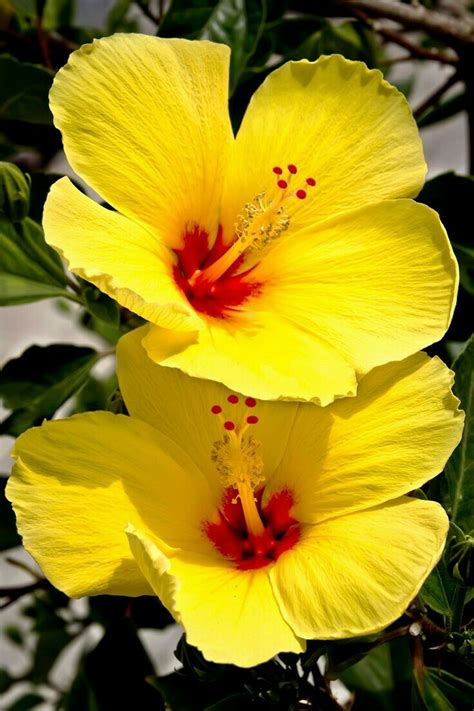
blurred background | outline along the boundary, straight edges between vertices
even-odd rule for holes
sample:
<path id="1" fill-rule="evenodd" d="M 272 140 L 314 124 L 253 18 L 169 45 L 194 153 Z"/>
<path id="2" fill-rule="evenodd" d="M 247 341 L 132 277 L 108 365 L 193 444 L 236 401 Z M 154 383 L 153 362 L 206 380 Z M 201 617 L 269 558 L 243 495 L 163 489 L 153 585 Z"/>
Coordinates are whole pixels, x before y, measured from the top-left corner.
<path id="1" fill-rule="evenodd" d="M 419 198 L 441 212 L 462 265 L 462 285 L 458 308 L 448 338 L 431 349 L 450 364 L 471 332 L 474 249 L 470 198 L 474 198 L 469 135 L 472 130 L 474 28 L 467 3 L 452 0 L 420 2 L 315 2 L 220 0 L 133 2 L 129 0 L 0 0 L 0 160 L 12 162 L 32 176 L 29 217 L 40 223 L 43 201 L 52 182 L 64 174 L 82 183 L 69 168 L 47 106 L 47 94 L 55 71 L 66 61 L 70 52 L 85 42 L 117 31 L 212 39 L 243 51 L 241 63 L 232 65 L 230 113 L 236 130 L 251 94 L 271 69 L 290 59 L 309 58 L 336 52 L 376 67 L 408 97 L 421 131 L 431 180 Z M 164 677 L 183 664 L 207 683 L 237 684 L 191 658 L 184 646 L 174 655 L 181 632 L 156 600 L 102 599 L 71 601 L 45 583 L 39 570 L 21 547 L 7 502 L 0 500 L 0 592 L 3 608 L 0 612 L 0 707 L 12 711 L 59 709 L 162 709 L 159 695 L 143 682 L 144 675 Z M 121 332 L 122 316 L 93 293 L 87 308 L 63 298 L 2 299 L 0 315 L 0 367 L 34 345 L 69 344 L 102 351 L 114 344 Z M 342 706 L 352 703 L 354 690 L 359 708 L 399 709 L 404 697 L 387 693 L 395 681 L 387 676 L 387 663 L 380 657 L 370 657 L 365 669 L 331 688 Z M 88 371 L 79 392 L 65 392 L 53 416 L 107 406 L 116 387 L 111 355 Z M 7 474 L 14 431 L 4 425 L 0 439 L 1 471 Z M 171 684 L 165 695 L 172 708 L 212 708 L 204 702 L 184 702 Z M 7 401 L 1 415 L 5 422 L 13 409 Z M 293 708 L 288 701 L 276 700 L 273 708 Z M 123 689 L 119 677 L 124 669 L 129 681 Z M 458 697 L 452 708 L 464 708 Z M 426 708 L 451 708 L 427 703 Z M 421 9 L 418 20 L 409 12 Z M 399 647 L 400 660 L 406 652 Z"/>

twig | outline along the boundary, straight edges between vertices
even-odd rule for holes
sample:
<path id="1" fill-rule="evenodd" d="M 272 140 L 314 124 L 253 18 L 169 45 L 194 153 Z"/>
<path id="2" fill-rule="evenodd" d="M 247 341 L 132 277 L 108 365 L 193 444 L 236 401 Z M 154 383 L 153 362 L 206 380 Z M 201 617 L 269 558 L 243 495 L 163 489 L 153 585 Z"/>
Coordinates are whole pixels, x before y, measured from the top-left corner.
<path id="1" fill-rule="evenodd" d="M 0 610 L 7 608 L 10 605 L 27 593 L 33 592 L 46 586 L 47 582 L 44 578 L 28 585 L 20 587 L 6 588 L 0 588 L 0 598 L 8 598 L 7 601 L 0 605 Z"/>
<path id="2" fill-rule="evenodd" d="M 436 105 L 449 88 L 455 85 L 460 79 L 457 72 L 455 72 L 449 76 L 447 80 L 422 102 L 413 112 L 414 117 L 417 119 L 421 117 L 430 107 Z"/>
<path id="3" fill-rule="evenodd" d="M 444 52 L 428 49 L 416 44 L 397 31 L 382 26 L 378 23 L 372 23 L 373 30 L 389 41 L 408 50 L 412 57 L 422 59 L 436 61 L 444 64 L 456 66 L 459 63 L 457 57 L 451 56 Z"/>
<path id="4" fill-rule="evenodd" d="M 42 22 L 43 22 L 41 14 L 39 15 L 36 21 L 36 29 L 37 33 L 38 43 L 42 56 L 44 65 L 49 69 L 53 69 L 53 66 L 50 53 L 48 35 L 44 30 Z"/>
<path id="5" fill-rule="evenodd" d="M 160 25 L 162 17 L 161 12 L 161 2 L 160 5 L 160 16 L 158 17 L 153 14 L 147 4 L 138 3 L 140 9 L 147 18 L 149 19 L 158 26 Z"/>
<path id="6" fill-rule="evenodd" d="M 44 580 L 43 576 L 41 575 L 27 564 L 22 561 L 10 557 L 6 557 L 6 562 L 11 565 L 20 569 L 32 576 L 36 581 Z"/>
<path id="7" fill-rule="evenodd" d="M 352 13 L 356 17 L 372 30 L 387 40 L 409 51 L 411 56 L 406 59 L 416 58 L 435 61 L 439 62 L 443 64 L 454 65 L 458 63 L 457 57 L 453 57 L 444 52 L 428 49 L 416 44 L 401 33 L 397 31 L 382 25 L 378 22 L 376 22 L 365 13 L 357 8 L 353 8 Z"/>
<path id="8" fill-rule="evenodd" d="M 466 12 L 462 18 L 455 18 L 435 10 L 431 10 L 420 4 L 408 4 L 393 0 L 334 0 L 335 4 L 352 11 L 359 9 L 366 12 L 372 17 L 384 18 L 396 21 L 408 29 L 421 30 L 455 44 L 474 44 L 474 19 Z"/>

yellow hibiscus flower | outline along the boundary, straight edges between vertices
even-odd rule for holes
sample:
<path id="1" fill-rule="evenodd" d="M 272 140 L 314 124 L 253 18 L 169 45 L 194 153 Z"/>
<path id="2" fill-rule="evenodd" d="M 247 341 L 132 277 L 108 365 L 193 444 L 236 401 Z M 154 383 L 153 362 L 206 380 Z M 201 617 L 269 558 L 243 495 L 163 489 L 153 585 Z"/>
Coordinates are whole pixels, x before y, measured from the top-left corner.
<path id="1" fill-rule="evenodd" d="M 52 186 L 43 217 L 47 241 L 61 252 L 75 272 L 151 323 L 143 342 L 152 360 L 196 376 L 218 380 L 235 389 L 263 399 L 295 398 L 327 404 L 336 397 L 355 394 L 359 377 L 377 365 L 404 358 L 442 337 L 450 321 L 457 288 L 457 265 L 437 213 L 411 200 L 422 187 L 426 168 L 417 129 L 405 98 L 376 71 L 338 56 L 323 57 L 316 62 L 290 62 L 270 75 L 253 96 L 235 140 L 227 113 L 229 48 L 218 44 L 123 34 L 96 41 L 72 54 L 67 65 L 57 75 L 51 93 L 51 106 L 71 167 L 117 211 L 104 209 L 75 188 L 66 177 Z"/>
<path id="2" fill-rule="evenodd" d="M 156 367 L 144 353 L 140 329 L 121 339 L 118 350 L 118 375 L 130 417 L 103 412 L 82 414 L 31 429 L 18 439 L 14 451 L 16 461 L 7 488 L 25 545 L 54 585 L 73 597 L 106 593 L 131 596 L 156 593 L 185 630 L 190 643 L 200 648 L 208 660 L 245 666 L 255 665 L 282 651 L 300 652 L 308 638 L 329 639 L 360 635 L 380 630 L 402 614 L 441 555 L 448 527 L 447 515 L 439 504 L 404 496 L 439 472 L 460 438 L 463 420 L 451 391 L 452 374 L 440 361 L 421 354 L 375 369 L 361 380 L 358 398 L 341 400 L 323 409 L 310 403 L 258 401 L 235 393 L 215 382 L 191 378 L 177 369 Z"/>

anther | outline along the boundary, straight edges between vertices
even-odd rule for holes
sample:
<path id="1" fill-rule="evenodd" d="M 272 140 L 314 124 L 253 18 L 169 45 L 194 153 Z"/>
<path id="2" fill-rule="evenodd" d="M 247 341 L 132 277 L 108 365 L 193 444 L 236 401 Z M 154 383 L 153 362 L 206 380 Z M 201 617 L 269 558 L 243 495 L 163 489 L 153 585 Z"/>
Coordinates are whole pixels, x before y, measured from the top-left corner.
<path id="1" fill-rule="evenodd" d="M 247 397 L 245 400 L 245 405 L 250 408 L 252 408 L 256 406 L 256 401 L 255 399 L 251 397 Z"/>
<path id="2" fill-rule="evenodd" d="M 287 167 L 289 172 L 292 174 L 296 174 L 297 172 L 297 167 L 293 164 L 289 164 Z"/>
<path id="3" fill-rule="evenodd" d="M 256 424 L 258 423 L 259 419 L 257 416 L 251 415 L 246 418 L 246 422 L 251 425 Z"/>
<path id="4" fill-rule="evenodd" d="M 307 186 L 308 185 L 312 187 L 313 187 L 316 185 L 316 181 L 314 178 L 310 177 L 306 179 Z"/>
<path id="5" fill-rule="evenodd" d="M 282 189 L 286 189 L 288 186 L 288 182 L 282 179 L 277 182 L 278 187 Z"/>
<path id="6" fill-rule="evenodd" d="M 225 421 L 224 424 L 224 428 L 229 431 L 231 431 L 235 429 L 235 423 L 231 421 Z"/>
<path id="7" fill-rule="evenodd" d="M 230 395 L 229 395 L 227 399 L 229 403 L 233 404 L 237 404 L 239 401 L 238 395 L 232 394 Z"/>
<path id="8" fill-rule="evenodd" d="M 273 169 L 273 173 L 275 173 L 277 175 L 281 175 L 283 171 L 282 170 L 280 167 L 276 166 Z"/>
<path id="9" fill-rule="evenodd" d="M 306 191 L 302 189 L 300 189 L 296 191 L 296 197 L 300 199 L 305 199 L 307 195 Z"/>
<path id="10" fill-rule="evenodd" d="M 222 407 L 218 405 L 215 405 L 211 407 L 211 412 L 216 415 L 221 413 L 222 411 Z"/>

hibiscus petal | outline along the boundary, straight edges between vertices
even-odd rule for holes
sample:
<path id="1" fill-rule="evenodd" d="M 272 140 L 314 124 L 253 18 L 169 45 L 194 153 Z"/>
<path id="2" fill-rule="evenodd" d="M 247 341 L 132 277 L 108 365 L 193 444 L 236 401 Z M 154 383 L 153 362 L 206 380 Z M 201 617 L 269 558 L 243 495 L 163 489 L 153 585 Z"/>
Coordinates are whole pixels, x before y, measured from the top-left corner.
<path id="1" fill-rule="evenodd" d="M 404 612 L 441 556 L 449 524 L 446 514 L 439 504 L 414 499 L 402 498 L 380 507 L 346 516 L 309 527 L 298 544 L 280 557 L 270 573 L 273 589 L 283 615 L 297 635 L 307 638 L 332 639 L 370 634 L 386 627 Z"/>
<path id="2" fill-rule="evenodd" d="M 175 367 L 158 367 L 148 356 L 142 344 L 143 337 L 147 332 L 147 326 L 135 330 L 120 339 L 117 348 L 117 372 L 120 386 L 127 408 L 131 415 L 145 421 L 178 444 L 192 459 L 207 476 L 213 487 L 222 488 L 222 482 L 211 459 L 211 452 L 216 441 L 222 439 L 224 432 L 222 420 L 211 412 L 211 408 L 216 405 L 222 407 L 222 418 L 236 423 L 244 422 L 246 415 L 258 416 L 258 424 L 252 426 L 252 432 L 261 444 L 260 453 L 263 459 L 267 476 L 272 473 L 282 457 L 294 415 L 298 407 L 297 403 L 257 402 L 255 407 L 247 408 L 244 396 L 239 396 L 239 403 L 228 403 L 228 397 L 233 393 L 220 383 L 190 377 Z"/>
<path id="3" fill-rule="evenodd" d="M 438 215 L 428 207 L 409 200 L 397 200 L 373 205 L 296 234 L 289 235 L 275 246 L 254 272 L 254 278 L 265 283 L 261 299 L 266 308 L 282 315 L 320 338 L 325 338 L 360 374 L 386 362 L 403 358 L 440 339 L 448 328 L 455 304 L 458 282 L 457 263 Z"/>
<path id="4" fill-rule="evenodd" d="M 138 595 L 149 594 L 150 589 L 131 556 L 125 533 L 129 521 L 147 532 L 162 537 L 170 546 L 184 545 L 191 550 L 206 551 L 212 547 L 199 530 L 200 521 L 209 519 L 215 510 L 216 503 L 205 480 L 191 460 L 172 443 L 144 423 L 121 415 L 99 412 L 75 416 L 67 420 L 48 422 L 23 434 L 16 442 L 14 453 L 17 460 L 7 486 L 7 494 L 13 505 L 24 544 L 54 585 L 71 596 L 98 594 Z"/>
<path id="5" fill-rule="evenodd" d="M 221 194 L 223 173 L 232 139 L 232 132 L 227 110 L 229 49 L 221 44 L 159 38 L 135 34 L 118 34 L 86 45 L 71 55 L 66 66 L 57 73 L 51 92 L 51 106 L 56 126 L 61 130 L 67 157 L 74 170 L 108 202 L 125 215 L 155 228 L 165 242 L 177 244 L 186 222 L 195 222 L 208 231 L 215 232 L 218 206 Z"/>
<path id="6" fill-rule="evenodd" d="M 66 177 L 54 184 L 48 196 L 44 216 L 44 224 L 47 241 L 62 253 L 72 271 L 90 281 L 125 307 L 150 321 L 171 328 L 187 330 L 199 328 L 201 321 L 173 280 L 171 254 L 150 231 L 119 214 L 100 206 L 78 190 Z"/>
<path id="7" fill-rule="evenodd" d="M 138 531 L 127 530 L 131 548 L 143 573 L 156 593 L 185 628 L 187 641 L 200 649 L 208 661 L 233 664 L 244 667 L 250 667 L 263 662 L 280 652 L 300 652 L 305 650 L 305 643 L 297 638 L 283 618 L 272 591 L 267 570 L 240 571 L 227 564 L 207 557 L 175 552 L 165 563 L 163 554 L 152 541 Z"/>
<path id="8" fill-rule="evenodd" d="M 291 179 L 295 187 L 306 188 L 306 178 L 315 178 L 317 187 L 308 188 L 308 198 L 297 202 L 291 228 L 297 229 L 323 220 L 342 212 L 391 198 L 416 196 L 423 184 L 426 169 L 421 142 L 416 125 L 405 97 L 385 80 L 379 70 L 368 70 L 365 64 L 348 60 L 337 54 L 314 61 L 290 62 L 273 72 L 261 85 L 252 98 L 238 133 L 224 196 L 224 224 L 230 228 L 244 205 L 256 195 L 273 187 L 276 179 L 272 172 L 272 167 L 279 166 L 285 174 L 288 164 L 295 164 L 299 172 Z"/>
<path id="9" fill-rule="evenodd" d="M 149 357 L 163 365 L 179 368 L 195 377 L 210 378 L 221 381 L 230 388 L 258 398 L 269 400 L 283 398 L 308 400 L 312 399 L 322 405 L 332 402 L 334 398 L 355 394 L 357 385 L 354 371 L 332 345 L 322 338 L 271 312 L 253 312 L 248 319 L 243 319 L 236 324 L 215 319 L 185 343 L 170 332 L 158 327 L 151 328 L 143 341 Z"/>
<path id="10" fill-rule="evenodd" d="M 393 363 L 375 369 L 361 380 L 357 397 L 339 401 L 323 409 L 302 405 L 298 410 L 282 461 L 266 487 L 266 499 L 274 492 L 289 487 L 297 500 L 292 514 L 300 521 L 316 522 L 380 504 L 415 489 L 440 472 L 460 439 L 463 426 L 463 413 L 458 410 L 459 401 L 451 393 L 453 374 L 438 358 L 431 359 L 425 354 L 419 353 L 401 362 Z"/>

